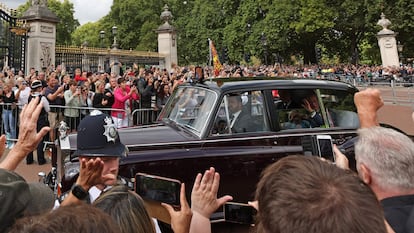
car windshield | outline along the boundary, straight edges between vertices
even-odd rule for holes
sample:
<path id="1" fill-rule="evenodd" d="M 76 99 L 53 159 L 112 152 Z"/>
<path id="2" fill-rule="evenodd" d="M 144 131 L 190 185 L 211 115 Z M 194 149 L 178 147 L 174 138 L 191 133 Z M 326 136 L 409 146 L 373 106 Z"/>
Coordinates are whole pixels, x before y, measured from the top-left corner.
<path id="1" fill-rule="evenodd" d="M 190 130 L 197 135 L 200 136 L 207 126 L 207 122 L 211 114 L 214 107 L 213 107 L 218 97 L 216 93 L 210 90 L 203 88 L 194 86 L 188 87 L 179 87 L 179 88 L 175 93 L 175 95 L 171 97 L 172 99 L 168 102 L 164 112 L 162 115 L 161 119 L 165 121 L 166 119 L 170 122 L 173 122 Z"/>

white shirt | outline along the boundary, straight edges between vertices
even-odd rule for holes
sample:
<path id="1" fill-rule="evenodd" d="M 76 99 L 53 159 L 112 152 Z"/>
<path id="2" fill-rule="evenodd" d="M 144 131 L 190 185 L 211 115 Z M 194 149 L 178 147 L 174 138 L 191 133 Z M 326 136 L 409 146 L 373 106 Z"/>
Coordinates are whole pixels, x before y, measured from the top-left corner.
<path id="1" fill-rule="evenodd" d="M 25 89 L 20 91 L 20 94 L 18 100 L 18 105 L 19 109 L 22 109 L 24 105 L 28 103 L 28 99 L 30 95 L 31 90 L 30 88 L 26 86 Z M 15 97 L 18 91 L 18 89 L 14 90 Z"/>
<path id="2" fill-rule="evenodd" d="M 241 110 L 238 111 L 232 114 L 233 116 L 233 118 L 230 125 L 230 128 L 232 128 L 236 120 L 240 114 L 241 112 Z"/>

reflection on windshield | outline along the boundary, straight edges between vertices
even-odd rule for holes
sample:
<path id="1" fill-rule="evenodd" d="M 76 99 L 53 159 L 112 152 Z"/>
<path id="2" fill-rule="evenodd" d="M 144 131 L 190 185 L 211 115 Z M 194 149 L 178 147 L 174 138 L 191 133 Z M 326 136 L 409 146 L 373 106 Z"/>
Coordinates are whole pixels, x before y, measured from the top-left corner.
<path id="1" fill-rule="evenodd" d="M 165 115 L 165 118 L 191 130 L 195 133 L 200 136 L 202 132 L 205 128 L 210 115 L 213 108 L 214 103 L 216 102 L 217 96 L 215 92 L 203 88 L 197 87 L 181 87 L 175 94 L 172 98 L 173 98 L 166 107 L 167 111 Z"/>

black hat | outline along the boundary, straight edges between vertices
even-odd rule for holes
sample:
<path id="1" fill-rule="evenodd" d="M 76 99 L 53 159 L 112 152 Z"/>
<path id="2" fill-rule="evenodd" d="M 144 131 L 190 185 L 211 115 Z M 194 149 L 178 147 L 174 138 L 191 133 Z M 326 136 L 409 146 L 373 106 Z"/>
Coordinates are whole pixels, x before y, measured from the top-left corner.
<path id="1" fill-rule="evenodd" d="M 76 156 L 85 156 L 108 157 L 122 157 L 126 156 L 127 150 L 126 146 L 120 142 L 119 134 L 113 122 L 111 117 L 96 110 L 91 112 L 91 114 L 85 117 L 80 123 L 78 127 L 77 136 L 77 149 L 73 155 Z"/>
<path id="2" fill-rule="evenodd" d="M 13 224 L 14 220 L 22 216 L 24 211 L 27 214 L 39 214 L 51 210 L 54 204 L 54 200 L 55 200 L 53 192 L 47 185 L 38 182 L 34 183 L 27 183 L 21 176 L 14 172 L 3 169 L 0 169 L 0 201 L 1 205 L 0 212 L 0 232 L 4 232 L 7 228 Z"/>
<path id="3" fill-rule="evenodd" d="M 43 87 L 42 82 L 39 80 L 34 80 L 31 85 L 31 89 L 34 90 L 40 87 Z"/>

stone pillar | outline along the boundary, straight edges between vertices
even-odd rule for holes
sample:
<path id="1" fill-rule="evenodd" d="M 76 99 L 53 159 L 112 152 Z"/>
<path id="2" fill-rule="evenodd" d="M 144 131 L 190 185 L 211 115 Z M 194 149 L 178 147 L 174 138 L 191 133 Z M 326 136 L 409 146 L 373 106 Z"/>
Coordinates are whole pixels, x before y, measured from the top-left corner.
<path id="1" fill-rule="evenodd" d="M 380 49 L 381 54 L 382 64 L 383 67 L 394 66 L 399 66 L 399 59 L 398 55 L 396 39 L 397 33 L 387 28 L 391 25 L 391 24 L 390 20 L 386 19 L 384 14 L 382 12 L 381 17 L 377 24 L 383 27 L 381 31 L 377 33 L 378 42 Z"/>
<path id="2" fill-rule="evenodd" d="M 58 17 L 48 9 L 46 0 L 33 0 L 31 5 L 27 11 L 23 13 L 21 19 L 26 21 L 30 26 L 30 29 L 28 33 L 26 63 L 25 71 L 27 75 L 31 67 L 33 67 L 39 71 L 43 68 L 46 68 L 52 65 L 55 66 L 55 56 L 56 34 L 56 25 L 59 21 Z"/>
<path id="3" fill-rule="evenodd" d="M 164 21 L 164 24 L 158 27 L 156 31 L 158 34 L 158 53 L 163 56 L 165 56 L 165 61 L 160 60 L 160 64 L 161 68 L 166 68 L 169 72 L 172 68 L 172 64 L 178 64 L 177 53 L 177 37 L 176 30 L 169 22 L 173 17 L 171 13 L 168 9 L 168 5 L 164 5 L 164 10 L 159 17 Z"/>

